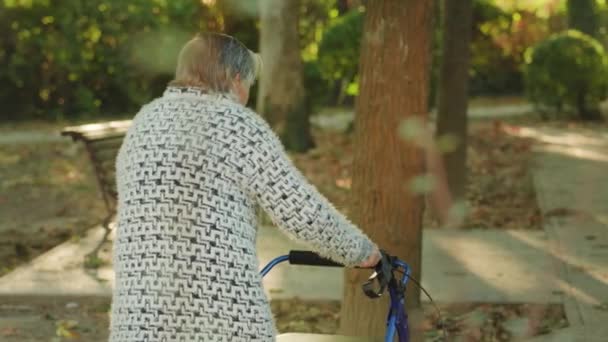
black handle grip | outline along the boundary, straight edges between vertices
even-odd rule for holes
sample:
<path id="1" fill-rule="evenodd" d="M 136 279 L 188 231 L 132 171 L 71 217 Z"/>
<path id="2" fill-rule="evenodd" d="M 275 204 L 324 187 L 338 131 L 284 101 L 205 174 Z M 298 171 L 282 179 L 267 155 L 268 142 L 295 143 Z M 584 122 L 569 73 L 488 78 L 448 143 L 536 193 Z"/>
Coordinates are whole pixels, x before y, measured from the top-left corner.
<path id="1" fill-rule="evenodd" d="M 375 267 L 375 272 L 363 285 L 363 290 L 366 295 L 370 298 L 377 298 L 381 297 L 386 289 L 390 282 L 394 281 L 393 268 L 394 270 L 393 262 L 394 258 L 388 254 L 383 250 L 380 250 L 382 257 L 380 261 Z M 374 286 L 374 282 L 378 283 Z"/>
<path id="2" fill-rule="evenodd" d="M 289 264 L 300 265 L 319 266 L 340 267 L 344 266 L 331 260 L 324 258 L 313 252 L 307 251 L 289 251 Z"/>

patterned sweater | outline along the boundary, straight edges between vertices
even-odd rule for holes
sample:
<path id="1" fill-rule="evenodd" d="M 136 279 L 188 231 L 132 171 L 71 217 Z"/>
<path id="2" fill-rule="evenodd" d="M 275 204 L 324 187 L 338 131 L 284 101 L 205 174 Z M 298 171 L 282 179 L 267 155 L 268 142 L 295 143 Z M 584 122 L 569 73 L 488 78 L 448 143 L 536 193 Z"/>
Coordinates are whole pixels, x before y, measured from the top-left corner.
<path id="1" fill-rule="evenodd" d="M 279 228 L 293 238 L 306 243 L 320 254 L 347 265 L 359 264 L 372 252 L 373 243 L 330 204 L 303 176 L 293 165 L 276 136 L 263 119 L 225 94 L 207 94 L 195 88 L 168 87 L 163 96 L 144 106 L 135 117 L 122 145 L 116 162 L 118 195 L 117 233 L 114 248 L 115 286 L 112 303 L 110 342 L 174 341 L 275 341 L 274 322 L 262 284 L 256 252 L 256 204 L 264 209 Z"/>

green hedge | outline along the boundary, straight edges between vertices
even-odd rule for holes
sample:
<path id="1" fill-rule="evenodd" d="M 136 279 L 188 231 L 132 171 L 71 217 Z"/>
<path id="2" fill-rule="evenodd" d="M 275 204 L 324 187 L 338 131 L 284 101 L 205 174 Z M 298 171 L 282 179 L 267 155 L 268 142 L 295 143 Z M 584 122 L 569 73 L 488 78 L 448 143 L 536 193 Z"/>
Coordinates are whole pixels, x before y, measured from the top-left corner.
<path id="1" fill-rule="evenodd" d="M 23 118 L 35 116 L 50 118 L 70 117 L 103 113 L 122 113 L 134 109 L 161 91 L 172 72 L 176 49 L 198 28 L 201 9 L 200 0 L 175 1 L 155 0 L 0 0 L 0 65 L 0 101 L 4 104 L 2 118 Z"/>
<path id="2" fill-rule="evenodd" d="M 577 115 L 582 119 L 600 119 L 599 103 L 607 97 L 608 89 L 608 59 L 601 44 L 593 38 L 578 31 L 570 30 L 563 33 L 557 34 L 531 48 L 527 54 L 525 73 L 526 94 L 531 101 L 546 114 L 564 114 Z"/>
<path id="3" fill-rule="evenodd" d="M 87 0 L 0 0 L 0 78 L 0 100 L 3 104 L 2 118 L 29 118 L 33 116 L 52 118 L 131 113 L 143 103 L 160 94 L 171 77 L 176 55 L 182 43 L 196 31 L 203 29 L 222 30 L 237 37 L 255 50 L 259 39 L 255 18 L 243 12 L 240 0 L 226 0 L 213 7 L 207 7 L 199 0 Z M 363 26 L 363 14 L 358 8 L 338 17 L 335 0 L 303 0 L 300 16 L 300 40 L 305 58 L 304 75 L 310 108 L 314 109 L 327 104 L 352 103 L 357 90 L 359 52 Z M 487 0 L 475 0 L 470 89 L 472 95 L 522 92 L 521 54 L 503 50 L 495 44 L 492 32 L 482 29 L 482 25 L 491 24 L 494 28 L 512 25 L 513 13 L 506 13 Z M 432 84 L 435 85 L 441 46 L 435 45 Z M 436 29 L 435 36 L 438 44 L 440 32 Z"/>
<path id="4" fill-rule="evenodd" d="M 358 72 L 359 53 L 360 49 L 361 37 L 363 33 L 363 13 L 358 10 L 353 10 L 348 13 L 338 18 L 330 25 L 324 33 L 319 45 L 318 60 L 318 67 L 321 74 L 324 79 L 331 81 L 345 80 L 347 82 L 353 82 Z"/>

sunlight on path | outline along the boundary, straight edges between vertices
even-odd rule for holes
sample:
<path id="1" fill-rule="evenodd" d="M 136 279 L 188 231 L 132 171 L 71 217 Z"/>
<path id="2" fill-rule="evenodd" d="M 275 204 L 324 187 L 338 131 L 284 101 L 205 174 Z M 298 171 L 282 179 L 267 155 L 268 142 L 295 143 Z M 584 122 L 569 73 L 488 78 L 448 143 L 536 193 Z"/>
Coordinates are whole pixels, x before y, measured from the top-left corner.
<path id="1" fill-rule="evenodd" d="M 519 130 L 519 134 L 530 137 L 538 141 L 534 179 L 540 206 L 545 216 L 545 229 L 551 241 L 550 254 L 560 262 L 558 277 L 563 281 L 559 284 L 565 293 L 564 302 L 571 328 L 555 336 L 555 341 L 604 341 L 608 333 L 608 245 L 608 191 L 606 170 L 608 170 L 608 133 L 606 129 L 599 125 L 593 129 L 571 127 L 567 128 L 531 127 Z"/>

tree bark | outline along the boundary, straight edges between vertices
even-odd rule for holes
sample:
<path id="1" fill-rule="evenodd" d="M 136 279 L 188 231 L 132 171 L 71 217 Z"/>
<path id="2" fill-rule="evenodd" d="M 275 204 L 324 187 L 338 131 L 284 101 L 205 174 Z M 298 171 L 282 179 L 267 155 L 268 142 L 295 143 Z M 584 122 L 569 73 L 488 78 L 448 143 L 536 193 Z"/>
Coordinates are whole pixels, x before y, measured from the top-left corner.
<path id="1" fill-rule="evenodd" d="M 347 0 L 337 0 L 336 5 L 339 15 L 342 15 L 348 12 L 350 6 L 349 5 L 349 1 Z"/>
<path id="2" fill-rule="evenodd" d="M 599 21 L 599 17 L 598 17 L 596 0 L 568 0 L 567 2 L 568 24 L 570 29 L 575 29 L 591 36 L 597 38 Z"/>
<path id="3" fill-rule="evenodd" d="M 302 152 L 314 146 L 310 132 L 309 111 L 305 104 L 305 92 L 302 76 L 302 63 L 300 53 L 298 29 L 299 0 L 260 0 L 260 52 L 264 65 L 260 79 L 257 106 L 258 112 L 264 116 L 275 131 L 281 138 L 287 150 Z"/>
<path id="4" fill-rule="evenodd" d="M 447 173 L 448 183 L 452 196 L 456 199 L 465 199 L 467 180 L 466 162 L 468 118 L 467 114 L 469 69 L 470 61 L 470 52 L 472 9 L 472 0 L 461 0 L 455 1 L 443 0 L 443 28 L 442 47 L 443 51 L 441 61 L 438 88 L 438 103 L 437 136 L 449 135 L 455 137 L 458 143 L 454 150 L 445 154 L 443 158 Z"/>
<path id="5" fill-rule="evenodd" d="M 411 265 L 413 278 L 420 279 L 421 241 L 421 228 L 424 205 L 423 197 L 412 193 L 408 189 L 409 182 L 424 172 L 424 154 L 421 149 L 399 137 L 398 127 L 404 120 L 414 118 L 425 121 L 428 113 L 428 91 L 430 56 L 432 1 L 408 0 L 375 0 L 369 3 L 366 10 L 360 60 L 360 93 L 357 99 L 352 189 L 354 201 L 352 205 L 353 221 L 362 229 L 383 249 L 397 256 Z M 347 335 L 384 336 L 388 306 L 388 294 L 381 299 L 371 300 L 364 295 L 361 286 L 371 272 L 362 270 L 347 270 L 345 276 L 345 289 L 341 313 L 341 333 Z M 419 290 L 411 285 L 406 293 L 409 307 L 419 306 Z"/>

